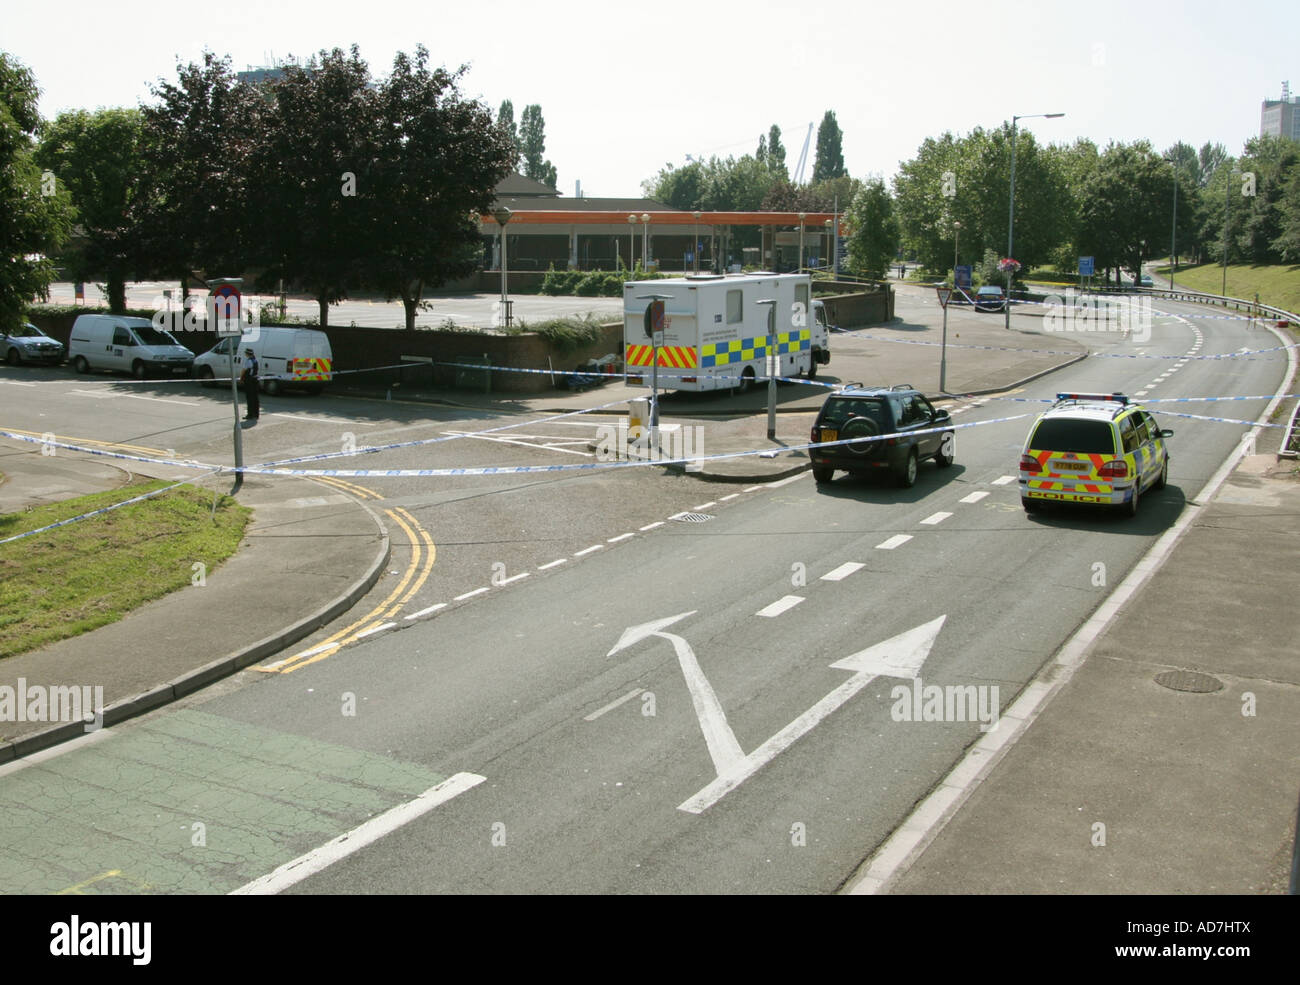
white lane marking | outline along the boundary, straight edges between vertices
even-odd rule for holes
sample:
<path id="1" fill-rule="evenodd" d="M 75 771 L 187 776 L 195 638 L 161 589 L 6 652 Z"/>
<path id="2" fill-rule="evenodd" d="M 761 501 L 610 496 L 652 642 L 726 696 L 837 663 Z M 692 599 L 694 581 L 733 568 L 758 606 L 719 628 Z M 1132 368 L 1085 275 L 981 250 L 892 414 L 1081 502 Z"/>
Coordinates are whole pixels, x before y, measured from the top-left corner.
<path id="1" fill-rule="evenodd" d="M 582 550 L 574 552 L 574 557 L 580 557 L 598 550 L 603 549 L 604 544 L 596 544 Z"/>
<path id="2" fill-rule="evenodd" d="M 437 603 L 419 611 L 406 616 L 405 619 L 409 620 L 413 620 L 438 610 L 446 606 L 446 603 Z"/>
<path id="3" fill-rule="evenodd" d="M 123 396 L 123 394 L 98 391 L 88 391 L 77 389 L 70 389 L 69 393 L 91 397 L 99 399 L 110 399 Z"/>
<path id="4" fill-rule="evenodd" d="M 782 480 L 768 484 L 766 488 L 778 488 L 790 484 L 808 476 L 810 473 L 808 470 Z"/>
<path id="5" fill-rule="evenodd" d="M 1140 397 L 1146 395 L 1148 391 L 1147 389 L 1143 389 L 1135 392 L 1135 396 Z"/>
<path id="6" fill-rule="evenodd" d="M 268 412 L 267 416 L 280 417 L 315 423 L 337 423 L 360 427 L 372 427 L 377 425 L 349 418 L 295 414 L 287 412 Z"/>
<path id="7" fill-rule="evenodd" d="M 523 572 L 511 577 L 503 579 L 499 582 L 497 588 L 523 579 L 528 577 L 530 573 L 528 572 Z"/>
<path id="8" fill-rule="evenodd" d="M 975 491 L 960 499 L 959 503 L 974 503 L 978 502 L 990 494 L 986 491 Z"/>
<path id="9" fill-rule="evenodd" d="M 636 688 L 621 697 L 616 699 L 608 704 L 584 717 L 584 721 L 590 722 L 595 720 L 625 703 L 643 692 L 644 688 Z"/>
<path id="10" fill-rule="evenodd" d="M 757 491 L 764 487 L 760 485 L 756 485 L 745 488 L 741 491 L 747 493 Z"/>
<path id="11" fill-rule="evenodd" d="M 355 638 L 360 639 L 383 631 L 396 625 L 396 622 L 388 622 L 378 626 L 372 627 L 357 634 Z"/>
<path id="12" fill-rule="evenodd" d="M 912 535 L 900 534 L 888 539 L 880 544 L 876 545 L 876 549 L 888 550 L 892 550 L 912 539 Z"/>
<path id="13" fill-rule="evenodd" d="M 546 570 L 560 565 L 567 562 L 567 558 L 561 558 L 540 566 L 539 565 L 538 570 Z"/>
<path id="14" fill-rule="evenodd" d="M 692 508 L 695 513 L 717 505 L 717 501 L 710 501 Z"/>
<path id="15" fill-rule="evenodd" d="M 489 587 L 482 587 L 469 592 L 465 593 L 454 598 L 454 601 L 461 601 L 489 591 Z"/>
<path id="16" fill-rule="evenodd" d="M 413 800 L 395 807 L 321 846 L 236 889 L 230 895 L 263 895 L 276 894 L 365 847 L 484 781 L 486 777 L 462 771 L 421 794 Z"/>
<path id="17" fill-rule="evenodd" d="M 0 380 L 2 382 L 11 385 L 26 387 L 34 387 L 38 384 L 11 380 Z"/>
<path id="18" fill-rule="evenodd" d="M 198 401 L 187 401 L 153 397 L 133 394 L 127 394 L 128 399 L 135 399 L 188 406 L 198 406 Z"/>
<path id="19" fill-rule="evenodd" d="M 642 532 L 648 531 L 664 525 L 665 521 L 657 521 L 638 528 Z"/>
<path id="20" fill-rule="evenodd" d="M 443 434 L 474 438 L 501 443 L 507 443 L 535 449 L 541 448 L 584 457 L 595 457 L 592 452 L 554 447 L 549 445 L 540 445 L 534 442 L 523 441 L 491 435 L 485 435 L 471 432 L 453 431 L 444 431 Z"/>
<path id="21" fill-rule="evenodd" d="M 737 493 L 734 493 L 726 496 L 720 497 L 719 502 L 724 502 L 737 497 L 741 494 Z"/>
<path id="22" fill-rule="evenodd" d="M 608 543 L 615 543 L 635 536 L 635 532 L 630 532 L 606 539 Z"/>
<path id="23" fill-rule="evenodd" d="M 840 581 L 852 574 L 865 567 L 865 564 L 856 562 L 846 562 L 826 574 L 822 576 L 820 580 L 833 581 Z"/>
<path id="24" fill-rule="evenodd" d="M 804 597 L 791 595 L 787 595 L 763 608 L 756 613 L 757 616 L 773 618 L 792 608 L 805 600 Z"/>
<path id="25" fill-rule="evenodd" d="M 939 511 L 918 522 L 923 525 L 935 525 L 942 522 L 953 515 L 951 512 L 947 512 Z"/>
<path id="26" fill-rule="evenodd" d="M 1004 475 L 992 481 L 991 485 L 999 485 L 997 486 L 1008 484 L 1017 481 L 1017 477 L 1013 475 Z"/>

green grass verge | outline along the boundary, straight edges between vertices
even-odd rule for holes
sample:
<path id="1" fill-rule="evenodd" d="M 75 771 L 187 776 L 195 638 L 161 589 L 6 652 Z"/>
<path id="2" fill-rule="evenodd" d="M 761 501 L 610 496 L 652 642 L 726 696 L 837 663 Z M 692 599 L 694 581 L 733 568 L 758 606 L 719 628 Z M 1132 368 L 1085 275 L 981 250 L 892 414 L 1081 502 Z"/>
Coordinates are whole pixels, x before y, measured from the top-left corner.
<path id="1" fill-rule="evenodd" d="M 1226 296 L 1253 300 L 1257 292 L 1261 302 L 1300 314 L 1300 265 L 1228 265 Z M 1224 270 L 1222 266 L 1207 264 L 1194 267 L 1180 267 L 1174 277 L 1175 287 L 1216 294 L 1223 293 Z M 1156 273 L 1163 277 L 1169 277 L 1169 266 L 1156 267 Z"/>
<path id="2" fill-rule="evenodd" d="M 219 497 L 214 518 L 211 514 L 213 494 L 190 486 L 182 486 L 153 499 L 0 546 L 0 658 L 26 651 L 115 622 L 139 605 L 191 584 L 195 562 L 201 562 L 209 573 L 237 550 L 252 511 L 224 495 Z M 152 481 L 0 516 L 0 539 L 35 529 L 167 486 L 167 481 Z"/>

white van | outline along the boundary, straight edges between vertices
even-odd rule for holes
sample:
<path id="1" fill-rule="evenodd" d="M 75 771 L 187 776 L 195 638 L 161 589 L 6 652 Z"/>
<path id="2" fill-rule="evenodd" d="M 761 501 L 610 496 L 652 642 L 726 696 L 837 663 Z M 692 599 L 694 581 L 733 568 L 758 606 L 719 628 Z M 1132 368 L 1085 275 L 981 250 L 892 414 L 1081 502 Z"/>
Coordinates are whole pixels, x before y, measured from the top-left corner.
<path id="1" fill-rule="evenodd" d="M 320 330 L 288 327 L 260 326 L 248 329 L 241 339 L 224 338 L 213 349 L 194 358 L 193 375 L 200 379 L 229 378 L 231 345 L 235 345 L 235 373 L 239 373 L 245 348 L 252 348 L 259 364 L 260 389 L 273 396 L 283 389 L 302 388 L 317 394 L 332 378 L 332 351 L 327 333 Z"/>
<path id="2" fill-rule="evenodd" d="M 194 360 L 194 353 L 178 343 L 170 333 L 157 329 L 148 318 L 111 315 L 81 315 L 75 320 L 69 336 L 68 359 L 78 373 L 102 370 L 129 372 L 140 380 L 154 372 L 166 373 L 189 372 Z"/>

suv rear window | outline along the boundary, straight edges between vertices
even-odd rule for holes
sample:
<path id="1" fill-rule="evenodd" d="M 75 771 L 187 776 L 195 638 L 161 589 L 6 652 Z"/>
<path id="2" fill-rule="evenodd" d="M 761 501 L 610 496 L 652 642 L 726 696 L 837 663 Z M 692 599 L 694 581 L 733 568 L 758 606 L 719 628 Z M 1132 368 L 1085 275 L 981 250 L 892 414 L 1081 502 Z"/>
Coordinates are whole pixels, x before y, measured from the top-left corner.
<path id="1" fill-rule="evenodd" d="M 1040 422 L 1030 442 L 1029 448 L 1046 451 L 1083 453 L 1088 454 L 1115 454 L 1115 446 L 1111 424 L 1103 421 L 1062 419 L 1045 419 Z"/>
<path id="2" fill-rule="evenodd" d="M 851 417 L 867 417 L 882 426 L 882 432 L 892 427 L 887 409 L 883 405 L 883 401 L 878 398 L 861 398 L 831 397 L 824 406 L 819 425 L 832 428 L 840 428 Z"/>

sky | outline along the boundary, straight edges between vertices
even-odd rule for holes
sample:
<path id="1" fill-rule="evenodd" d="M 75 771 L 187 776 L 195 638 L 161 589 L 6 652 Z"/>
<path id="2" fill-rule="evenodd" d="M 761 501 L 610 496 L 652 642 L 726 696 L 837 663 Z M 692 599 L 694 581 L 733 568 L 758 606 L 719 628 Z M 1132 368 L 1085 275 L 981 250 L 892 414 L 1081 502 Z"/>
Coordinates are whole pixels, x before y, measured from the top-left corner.
<path id="1" fill-rule="evenodd" d="M 1279 98 L 1284 79 L 1300 92 L 1300 5 L 1291 0 L 1241 0 L 1235 3 L 1027 2 L 838 3 L 821 1 L 725 3 L 458 2 L 231 0 L 209 8 L 139 0 L 76 0 L 58 5 L 0 2 L 0 49 L 32 68 L 42 92 L 41 114 L 153 102 L 149 85 L 176 78 L 176 63 L 198 60 L 205 47 L 230 58 L 237 71 L 355 43 L 377 77 L 388 74 L 395 52 L 425 44 L 435 65 L 466 66 L 461 92 L 496 110 L 508 98 L 518 120 L 525 104 L 540 103 L 545 122 L 546 155 L 557 168 L 559 189 L 567 198 L 580 180 L 584 197 L 634 197 L 661 168 L 699 157 L 751 154 L 773 123 L 780 127 L 792 176 L 812 123 L 805 177 L 811 177 L 817 127 L 828 109 L 836 113 L 849 174 L 891 178 L 927 137 L 997 127 L 1013 115 L 1065 113 L 1061 119 L 1025 119 L 1018 124 L 1046 143 L 1150 140 L 1158 151 L 1176 143 L 1221 142 L 1232 156 L 1259 130 L 1261 100 Z"/>

